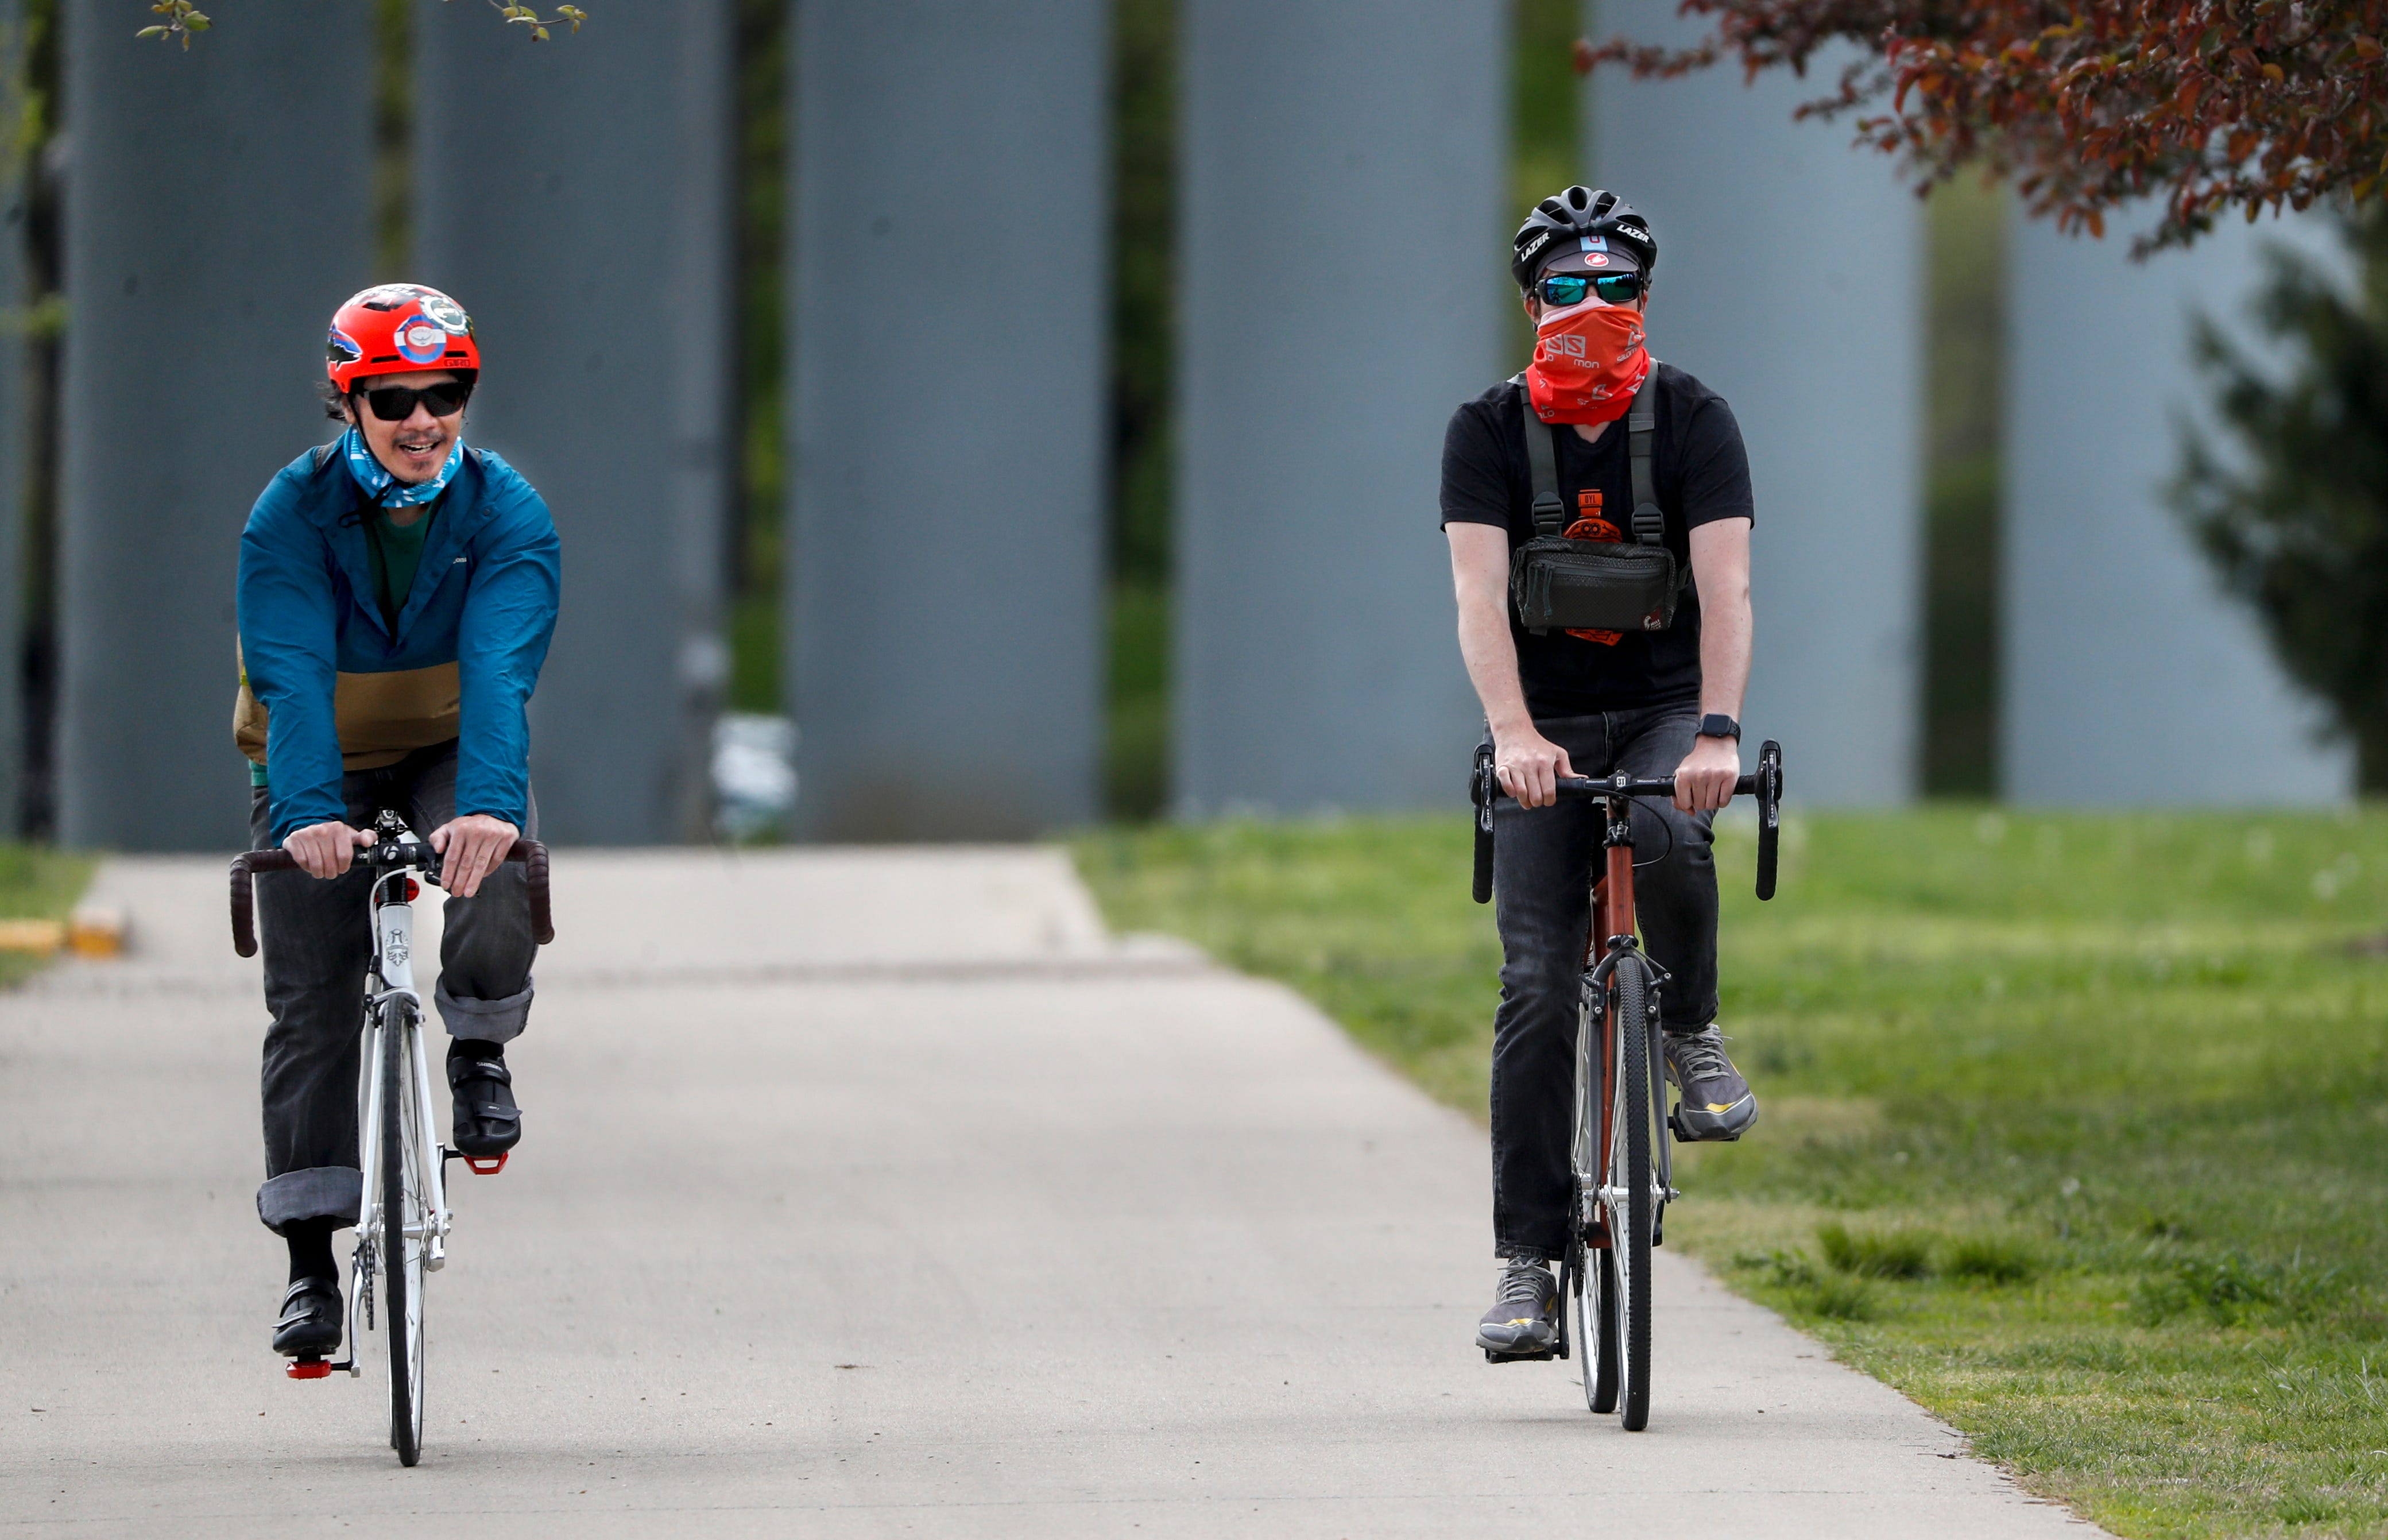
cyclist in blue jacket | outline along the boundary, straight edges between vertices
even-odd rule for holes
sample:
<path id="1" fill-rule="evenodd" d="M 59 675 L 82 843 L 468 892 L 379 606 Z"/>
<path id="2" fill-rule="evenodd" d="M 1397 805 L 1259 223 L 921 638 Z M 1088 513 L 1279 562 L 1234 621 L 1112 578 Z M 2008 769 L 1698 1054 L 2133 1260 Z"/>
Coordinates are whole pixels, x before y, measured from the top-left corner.
<path id="1" fill-rule="evenodd" d="M 449 296 L 416 285 L 368 288 L 338 309 L 329 333 L 326 410 L 347 431 L 284 467 L 257 501 L 243 532 L 238 581 L 240 680 L 235 739 L 252 762 L 252 847 L 288 849 L 303 871 L 261 876 L 257 886 L 270 1024 L 263 1047 L 262 1105 L 268 1177 L 257 1195 L 260 1219 L 288 1241 L 291 1275 L 273 1343 L 284 1355 L 332 1353 L 343 1333 L 333 1232 L 358 1222 L 362 1190 L 356 1107 L 363 975 L 371 955 L 364 868 L 351 865 L 375 808 L 394 808 L 442 854 L 446 923 L 435 1004 L 449 1031 L 455 1149 L 495 1156 L 515 1144 L 522 1126 L 503 1049 L 527 1024 L 535 944 L 521 869 L 502 862 L 517 837 L 537 835 L 525 716 L 553 634 L 560 589 L 559 537 L 540 494 L 498 456 L 463 444 L 464 409 L 478 378 L 480 358 L 470 318 Z"/>

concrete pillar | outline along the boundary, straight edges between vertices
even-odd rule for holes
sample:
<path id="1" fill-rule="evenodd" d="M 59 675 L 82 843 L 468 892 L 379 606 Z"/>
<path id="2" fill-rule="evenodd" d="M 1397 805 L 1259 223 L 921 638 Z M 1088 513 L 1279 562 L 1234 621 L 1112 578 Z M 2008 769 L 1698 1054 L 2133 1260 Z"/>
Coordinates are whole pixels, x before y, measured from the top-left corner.
<path id="1" fill-rule="evenodd" d="M 253 500 L 278 469 L 329 432 L 315 396 L 332 310 L 370 278 L 370 12 L 360 6 L 242 6 L 188 52 L 133 38 L 144 19 L 108 0 L 65 0 L 66 117 L 70 137 L 65 263 L 71 320 L 66 347 L 60 589 L 59 834 L 67 843 L 135 849 L 238 849 L 247 838 L 248 766 L 232 745 L 238 537 Z"/>
<path id="2" fill-rule="evenodd" d="M 2178 425 L 2201 420 L 2204 391 L 2189 358 L 2190 319 L 2197 311 L 2233 325 L 2267 274 L 2258 253 L 2274 240 L 2335 252 L 2324 221 L 2225 221 L 2192 248 L 2129 261 L 2130 232 L 2115 221 L 2105 240 L 2060 234 L 2051 223 L 2017 217 L 2012 223 L 2003 575 L 2002 785 L 2016 801 L 2095 804 L 2326 802 L 2351 795 L 2351 756 L 2314 739 L 2325 715 L 2274 664 L 2252 615 L 2222 593 L 2163 496 L 2178 463 Z"/>
<path id="3" fill-rule="evenodd" d="M 14 837 L 21 826 L 24 746 L 21 694 L 22 609 L 25 493 L 29 465 L 27 423 L 28 380 L 23 323 L 28 296 L 26 267 L 27 210 L 20 147 L 12 137 L 0 140 L 0 838 Z M 0 124 L 19 124 L 22 115 L 23 0 L 0 0 Z"/>
<path id="4" fill-rule="evenodd" d="M 1638 82 L 1607 70 L 1593 80 L 1588 157 L 1595 184 L 1619 192 L 1648 216 L 1660 248 L 1648 328 L 1653 353 L 1700 378 L 1730 401 L 1747 445 L 1756 496 L 1752 582 L 1756 633 L 1752 682 L 1743 716 L 1749 741 L 1781 739 L 1790 784 L 1802 801 L 1865 805 L 1902 803 L 1916 792 L 1921 707 L 1923 244 L 1920 207 L 1889 158 L 1852 146 L 1848 123 L 1793 122 L 1797 105 L 1824 93 L 1840 66 L 1834 58 L 1799 78 L 1776 70 L 1747 85 L 1730 63 L 1678 81 Z M 1700 36 L 1703 22 L 1677 18 L 1674 0 L 1600 0 L 1593 35 L 1678 44 Z"/>
<path id="5" fill-rule="evenodd" d="M 793 561 L 787 676 L 800 734 L 797 829 L 813 840 L 1018 837 L 1095 816 L 1103 644 L 1100 595 L 1109 157 L 1105 81 L 1109 7 L 1102 0 L 817 0 L 796 5 L 791 274 Z"/>
<path id="6" fill-rule="evenodd" d="M 606 8 L 577 35 L 536 45 L 478 7 L 418 0 L 415 10 L 415 277 L 452 293 L 473 314 L 487 363 L 465 437 L 507 457 L 546 497 L 564 540 L 564 603 L 552 653 L 532 706 L 532 772 L 546 837 L 556 842 L 640 844 L 702 838 L 708 823 L 708 732 L 727 675 L 719 628 L 722 543 L 730 465 L 730 8 L 727 0 L 647 0 Z"/>
<path id="7" fill-rule="evenodd" d="M 1179 809 L 1191 815 L 1243 804 L 1270 808 L 1450 807 L 1461 796 L 1478 715 L 1456 653 L 1447 548 L 1436 529 L 1441 447 L 1452 411 L 1507 373 L 1498 353 L 1505 266 L 1507 7 L 1492 0 L 1186 0 L 1183 6 L 1175 778 Z"/>

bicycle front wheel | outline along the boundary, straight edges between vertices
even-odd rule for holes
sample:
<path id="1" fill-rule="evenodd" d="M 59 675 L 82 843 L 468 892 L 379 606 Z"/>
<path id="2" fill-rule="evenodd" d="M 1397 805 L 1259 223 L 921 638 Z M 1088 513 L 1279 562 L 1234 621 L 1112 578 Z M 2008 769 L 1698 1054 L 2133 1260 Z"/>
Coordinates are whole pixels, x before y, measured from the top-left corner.
<path id="1" fill-rule="evenodd" d="M 419 1029 L 418 1012 L 410 1000 L 400 998 L 388 1001 L 381 1038 L 381 1106 L 379 1151 L 383 1299 L 389 1330 L 391 1442 L 403 1466 L 413 1467 L 420 1458 L 424 1409 L 425 1330 L 423 1311 L 427 1242 L 435 1221 L 421 1179 L 427 1130 L 422 1126 L 423 1089 L 417 1084 L 413 1036 Z"/>
<path id="2" fill-rule="evenodd" d="M 1648 978 L 1640 956 L 1629 951 L 1616 958 L 1611 973 L 1608 1003 L 1615 1026 L 1610 1131 L 1602 1192 L 1615 1283 L 1620 1381 L 1617 1409 L 1626 1431 L 1643 1431 L 1648 1417 L 1652 1337 L 1652 1243 L 1655 1212 L 1652 1175 L 1652 1108 L 1649 1070 L 1650 1030 Z"/>

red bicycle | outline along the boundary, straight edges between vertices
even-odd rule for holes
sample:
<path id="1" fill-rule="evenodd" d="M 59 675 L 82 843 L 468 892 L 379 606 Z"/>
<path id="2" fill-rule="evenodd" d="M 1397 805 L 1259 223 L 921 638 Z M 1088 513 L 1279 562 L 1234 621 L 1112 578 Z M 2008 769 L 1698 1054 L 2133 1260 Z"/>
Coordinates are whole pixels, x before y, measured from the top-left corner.
<path id="1" fill-rule="evenodd" d="M 1577 1039 L 1571 1165 L 1577 1195 L 1574 1231 L 1560 1275 L 1565 1308 L 1551 1357 L 1569 1358 L 1572 1337 L 1585 1345 L 1582 1382 L 1590 1411 L 1618 1414 L 1626 1431 L 1642 1431 L 1648 1422 L 1652 1343 L 1651 1252 L 1663 1241 L 1664 1206 L 1675 1198 L 1668 1132 L 1677 1126 L 1667 1107 L 1659 999 L 1666 975 L 1640 948 L 1634 904 L 1633 798 L 1673 798 L 1674 778 L 1638 779 L 1620 774 L 1603 779 L 1560 777 L 1558 796 L 1606 802 L 1605 861 L 1594 880 Z M 1756 897 L 1770 900 L 1775 892 L 1783 777 L 1781 745 L 1769 740 L 1759 749 L 1758 770 L 1738 779 L 1734 794 L 1755 796 L 1759 810 Z M 1476 812 L 1474 897 L 1481 904 L 1492 897 L 1494 805 L 1500 798 L 1490 745 L 1479 749 L 1471 788 Z"/>

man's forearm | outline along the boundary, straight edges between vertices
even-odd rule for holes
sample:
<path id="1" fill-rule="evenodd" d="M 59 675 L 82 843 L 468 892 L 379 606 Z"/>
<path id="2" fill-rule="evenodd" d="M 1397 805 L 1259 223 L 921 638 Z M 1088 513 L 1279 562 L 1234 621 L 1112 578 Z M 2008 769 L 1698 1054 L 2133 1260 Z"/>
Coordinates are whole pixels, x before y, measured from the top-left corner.
<path id="1" fill-rule="evenodd" d="M 1690 554 L 1700 605 L 1701 708 L 1704 715 L 1723 715 L 1739 719 L 1751 664 L 1753 623 L 1749 587 L 1749 521 L 1736 518 L 1712 522 L 1691 530 Z"/>
<path id="2" fill-rule="evenodd" d="M 1497 735 L 1532 725 L 1520 683 L 1516 649 L 1505 614 L 1487 614 L 1481 606 L 1462 605 L 1457 631 L 1465 666 L 1486 715 L 1487 720 Z"/>
<path id="3" fill-rule="evenodd" d="M 1700 645 L 1702 676 L 1701 706 L 1703 714 L 1721 714 L 1739 719 L 1751 664 L 1753 619 L 1747 590 L 1742 591 L 1737 603 L 1730 602 L 1711 611 L 1704 605 L 1701 618 L 1702 630 Z"/>

